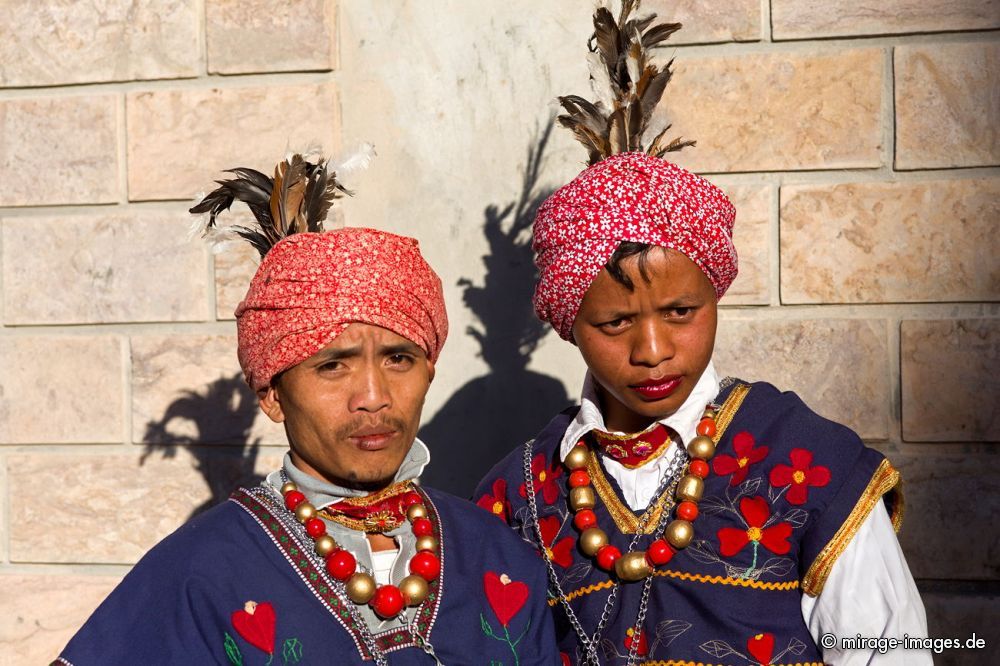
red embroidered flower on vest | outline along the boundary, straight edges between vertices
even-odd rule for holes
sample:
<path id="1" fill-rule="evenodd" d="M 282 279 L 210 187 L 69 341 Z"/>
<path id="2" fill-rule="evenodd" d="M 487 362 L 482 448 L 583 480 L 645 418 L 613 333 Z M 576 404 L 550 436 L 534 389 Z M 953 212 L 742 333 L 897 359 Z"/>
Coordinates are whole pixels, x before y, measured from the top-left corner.
<path id="1" fill-rule="evenodd" d="M 491 571 L 485 573 L 483 583 L 486 596 L 491 608 L 502 626 L 507 627 L 512 619 L 524 606 L 529 596 L 529 588 L 525 583 L 513 581 L 506 574 L 498 575 Z"/>
<path id="2" fill-rule="evenodd" d="M 565 537 L 553 545 L 562 524 L 560 518 L 555 515 L 539 519 L 539 528 L 541 533 L 543 545 L 549 558 L 554 562 L 564 568 L 569 567 L 573 560 L 572 552 L 574 545 L 574 540 L 572 536 Z"/>
<path id="3" fill-rule="evenodd" d="M 747 650 L 758 662 L 764 666 L 770 665 L 773 655 L 775 640 L 773 634 L 767 633 L 760 633 L 747 640 Z"/>
<path id="4" fill-rule="evenodd" d="M 758 544 L 779 555 L 787 554 L 791 547 L 787 540 L 792 531 L 792 526 L 785 522 L 765 527 L 770 517 L 770 508 L 764 498 L 758 496 L 753 498 L 743 497 L 740 501 L 740 510 L 746 525 L 746 529 L 726 527 L 719 530 L 717 534 L 720 544 L 720 553 L 727 558 L 738 553 L 749 543 Z"/>
<path id="5" fill-rule="evenodd" d="M 481 507 L 492 513 L 505 522 L 507 522 L 510 506 L 506 496 L 506 479 L 500 478 L 495 480 L 492 486 L 492 492 L 485 495 L 478 500 L 476 504 Z"/>
<path id="6" fill-rule="evenodd" d="M 641 631 L 637 632 L 634 628 L 630 627 L 627 631 L 624 641 L 624 646 L 627 650 L 631 651 L 634 643 L 638 643 L 636 650 L 636 655 L 640 657 L 644 657 L 648 655 L 648 645 L 645 632 Z M 638 632 L 638 638 L 635 637 Z"/>
<path id="7" fill-rule="evenodd" d="M 562 474 L 561 465 L 555 465 L 551 468 L 546 466 L 545 454 L 538 454 L 532 459 L 531 468 L 535 493 L 541 493 L 546 504 L 552 504 L 560 494 L 556 479 Z M 527 498 L 526 484 L 521 483 L 519 493 L 522 498 Z"/>
<path id="8" fill-rule="evenodd" d="M 750 466 L 763 460 L 768 454 L 769 450 L 767 446 L 754 447 L 755 441 L 753 437 L 749 432 L 743 431 L 735 435 L 733 439 L 733 448 L 736 455 L 718 454 L 712 459 L 713 469 L 716 475 L 721 476 L 732 474 L 729 485 L 736 486 L 744 481 L 749 471 Z"/>
<path id="9" fill-rule="evenodd" d="M 770 484 L 775 487 L 790 486 L 785 497 L 790 504 L 797 505 L 804 504 L 808 498 L 808 490 L 809 486 L 822 487 L 829 483 L 831 476 L 829 469 L 823 466 L 810 466 L 813 456 L 811 451 L 800 448 L 791 449 L 790 456 L 791 466 L 781 464 L 777 465 L 770 471 Z"/>
<path id="10" fill-rule="evenodd" d="M 234 611 L 231 615 L 231 621 L 235 630 L 242 638 L 255 647 L 270 655 L 274 653 L 276 616 L 273 606 L 267 602 L 258 603 L 253 601 L 246 601 L 243 610 Z"/>

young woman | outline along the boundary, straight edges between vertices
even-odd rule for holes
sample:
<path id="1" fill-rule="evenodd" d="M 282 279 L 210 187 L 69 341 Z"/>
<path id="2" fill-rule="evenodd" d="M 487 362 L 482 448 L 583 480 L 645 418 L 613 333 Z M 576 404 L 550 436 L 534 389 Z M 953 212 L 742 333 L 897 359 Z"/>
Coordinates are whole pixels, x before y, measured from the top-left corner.
<path id="1" fill-rule="evenodd" d="M 898 471 L 852 431 L 815 414 L 793 393 L 717 375 L 712 363 L 718 302 L 738 273 L 732 238 L 735 209 L 713 184 L 662 159 L 661 135 L 645 150 L 639 137 L 663 87 L 651 102 L 642 96 L 665 71 L 647 63 L 644 48 L 671 29 L 632 20 L 625 9 L 617 21 L 600 8 L 595 16 L 595 42 L 618 98 L 614 111 L 574 98 L 561 98 L 569 114 L 560 118 L 590 148 L 592 165 L 550 197 L 539 210 L 533 230 L 539 278 L 534 299 L 537 315 L 579 349 L 588 367 L 579 406 L 557 415 L 535 439 L 505 457 L 481 483 L 474 497 L 541 550 L 550 574 L 550 598 L 564 661 L 569 663 L 746 664 L 931 664 L 929 656 L 912 650 L 855 650 L 840 638 L 925 636 L 924 610 L 893 531 L 902 520 Z"/>

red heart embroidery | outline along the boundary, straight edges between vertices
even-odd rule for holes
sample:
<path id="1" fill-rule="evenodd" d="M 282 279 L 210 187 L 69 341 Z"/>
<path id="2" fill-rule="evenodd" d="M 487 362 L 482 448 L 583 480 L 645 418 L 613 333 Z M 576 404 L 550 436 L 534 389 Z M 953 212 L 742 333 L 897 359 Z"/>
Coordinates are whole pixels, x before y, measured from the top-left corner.
<path id="1" fill-rule="evenodd" d="M 774 650 L 775 638 L 773 634 L 767 633 L 760 633 L 747 640 L 747 648 L 751 655 L 761 664 L 770 664 Z"/>
<path id="2" fill-rule="evenodd" d="M 276 615 L 272 605 L 267 602 L 257 603 L 249 600 L 245 605 L 243 610 L 234 611 L 231 616 L 231 621 L 236 632 L 247 642 L 268 654 L 273 654 L 275 638 Z"/>
<path id="3" fill-rule="evenodd" d="M 487 572 L 484 576 L 484 589 L 488 602 L 502 626 L 508 626 L 510 621 L 523 607 L 529 595 L 529 589 L 525 583 L 511 581 L 506 574 L 499 576 L 493 572 Z"/>

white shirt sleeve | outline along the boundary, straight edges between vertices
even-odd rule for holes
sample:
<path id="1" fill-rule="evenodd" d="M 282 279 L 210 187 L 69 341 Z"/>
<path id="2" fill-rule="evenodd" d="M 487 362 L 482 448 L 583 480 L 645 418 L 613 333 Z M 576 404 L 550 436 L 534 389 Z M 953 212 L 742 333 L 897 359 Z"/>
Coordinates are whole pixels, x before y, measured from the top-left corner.
<path id="1" fill-rule="evenodd" d="M 824 662 L 833 666 L 933 666 L 930 650 L 887 649 L 883 652 L 877 649 L 845 650 L 839 640 L 844 637 L 895 638 L 902 640 L 905 635 L 922 638 L 927 636 L 927 625 L 923 605 L 899 544 L 884 504 L 879 502 L 864 522 L 833 566 L 819 597 L 802 596 L 802 613 L 815 642 L 821 646 Z M 831 634 L 837 638 L 836 647 L 826 648 L 822 640 L 823 634 Z"/>

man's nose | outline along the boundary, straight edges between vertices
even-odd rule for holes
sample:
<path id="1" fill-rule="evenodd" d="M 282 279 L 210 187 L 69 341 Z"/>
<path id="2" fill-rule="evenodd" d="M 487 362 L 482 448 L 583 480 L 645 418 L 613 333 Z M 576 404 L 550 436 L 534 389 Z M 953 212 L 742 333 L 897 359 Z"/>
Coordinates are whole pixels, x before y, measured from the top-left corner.
<path id="1" fill-rule="evenodd" d="M 373 413 L 391 406 L 391 398 L 388 383 L 384 375 L 378 367 L 366 366 L 357 376 L 348 405 L 350 410 Z"/>

